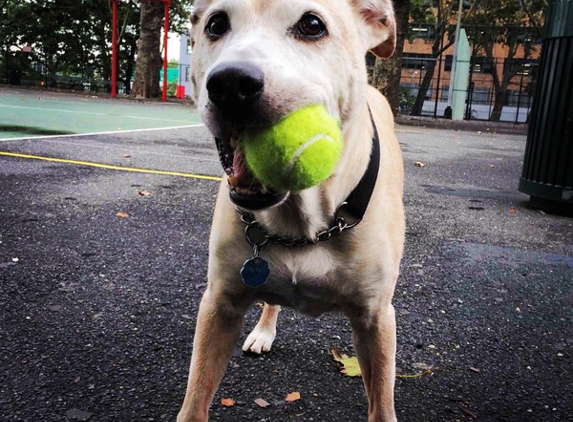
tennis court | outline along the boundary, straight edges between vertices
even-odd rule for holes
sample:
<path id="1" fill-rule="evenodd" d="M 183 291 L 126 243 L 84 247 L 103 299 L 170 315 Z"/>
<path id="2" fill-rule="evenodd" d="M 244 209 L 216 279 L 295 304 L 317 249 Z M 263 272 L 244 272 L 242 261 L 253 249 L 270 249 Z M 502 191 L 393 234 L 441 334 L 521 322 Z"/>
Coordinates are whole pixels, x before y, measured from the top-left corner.
<path id="1" fill-rule="evenodd" d="M 162 103 L 102 98 L 28 90 L 0 88 L 0 157 L 49 161 L 66 165 L 78 165 L 133 172 L 141 172 L 219 180 L 220 169 L 215 149 L 198 115 L 190 105 L 178 103 Z"/>
<path id="2" fill-rule="evenodd" d="M 171 103 L 165 104 L 133 101 L 64 94 L 49 93 L 31 90 L 20 90 L 0 88 L 0 139 L 7 139 L 48 135 L 64 135 L 99 133 L 160 128 L 173 128 L 193 126 L 200 123 L 200 118 L 190 107 Z"/>

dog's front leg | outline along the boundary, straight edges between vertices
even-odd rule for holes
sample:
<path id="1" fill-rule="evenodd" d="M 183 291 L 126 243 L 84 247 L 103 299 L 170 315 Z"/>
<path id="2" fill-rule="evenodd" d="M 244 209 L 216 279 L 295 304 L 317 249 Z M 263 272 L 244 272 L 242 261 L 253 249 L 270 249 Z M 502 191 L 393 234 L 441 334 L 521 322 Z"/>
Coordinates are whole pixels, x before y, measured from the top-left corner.
<path id="1" fill-rule="evenodd" d="M 207 422 L 210 405 L 224 373 L 234 347 L 239 338 L 248 304 L 241 305 L 234 303 L 227 295 L 219 294 L 207 289 L 202 298 L 199 309 L 187 388 L 184 402 L 177 419 L 178 422 Z"/>
<path id="2" fill-rule="evenodd" d="M 396 341 L 396 326 L 394 308 L 389 302 L 374 309 L 365 309 L 348 313 L 352 327 L 354 346 L 360 366 L 369 403 L 369 422 L 396 422 L 394 406 L 395 363 Z"/>

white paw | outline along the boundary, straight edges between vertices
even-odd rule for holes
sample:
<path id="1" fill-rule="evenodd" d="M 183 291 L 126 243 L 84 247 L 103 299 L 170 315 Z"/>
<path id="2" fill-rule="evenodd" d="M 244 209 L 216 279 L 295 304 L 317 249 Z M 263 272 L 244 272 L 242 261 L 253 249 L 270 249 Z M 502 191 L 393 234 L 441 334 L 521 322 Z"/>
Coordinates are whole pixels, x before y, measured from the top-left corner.
<path id="1" fill-rule="evenodd" d="M 248 351 L 253 353 L 260 354 L 263 352 L 268 352 L 271 348 L 271 347 L 276 335 L 276 330 L 268 328 L 261 328 L 257 325 L 254 330 L 248 336 L 243 345 L 242 350 L 246 352 Z"/>

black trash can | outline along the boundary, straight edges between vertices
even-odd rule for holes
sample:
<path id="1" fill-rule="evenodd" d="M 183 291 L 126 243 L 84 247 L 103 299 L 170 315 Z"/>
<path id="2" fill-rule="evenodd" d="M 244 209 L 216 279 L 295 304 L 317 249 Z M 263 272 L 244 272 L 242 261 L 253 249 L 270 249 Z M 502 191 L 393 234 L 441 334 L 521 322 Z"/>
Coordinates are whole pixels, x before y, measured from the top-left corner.
<path id="1" fill-rule="evenodd" d="M 573 0 L 552 0 L 547 11 L 537 82 L 530 118 L 523 168 L 519 186 L 520 191 L 529 195 L 533 204 L 544 208 L 568 212 L 573 211 Z"/>

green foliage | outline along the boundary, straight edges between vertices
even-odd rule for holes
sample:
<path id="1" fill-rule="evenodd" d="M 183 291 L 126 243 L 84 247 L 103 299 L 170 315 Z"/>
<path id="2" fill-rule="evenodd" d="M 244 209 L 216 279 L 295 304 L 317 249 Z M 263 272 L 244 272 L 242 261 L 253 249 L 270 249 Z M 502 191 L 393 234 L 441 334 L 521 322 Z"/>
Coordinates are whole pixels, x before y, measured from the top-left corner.
<path id="1" fill-rule="evenodd" d="M 513 57 L 519 44 L 524 46 L 526 56 L 530 54 L 535 47 L 533 41 L 541 37 L 541 28 L 543 24 L 543 12 L 546 6 L 546 0 L 523 0 L 519 2 L 508 0 L 481 0 L 474 13 L 463 22 L 467 25 L 475 28 L 470 34 L 474 50 L 474 55 L 480 54 L 490 57 L 495 44 L 501 44 L 508 47 L 508 57 Z"/>
<path id="2" fill-rule="evenodd" d="M 112 0 L 0 0 L 0 69 L 3 73 L 0 77 L 5 77 L 8 68 L 20 67 L 23 73 L 33 73 L 33 67 L 47 79 L 52 75 L 78 75 L 87 78 L 99 77 L 109 79 L 111 70 L 112 8 Z M 118 2 L 118 42 L 119 78 L 129 78 L 133 71 L 133 65 L 139 32 L 139 10 L 141 3 L 134 0 L 123 0 Z M 192 0 L 172 0 L 170 10 L 170 29 L 181 33 L 187 23 Z M 20 53 L 26 45 L 31 48 L 29 53 Z"/>
<path id="3" fill-rule="evenodd" d="M 410 0 L 410 18 L 412 22 L 419 23 L 428 23 L 435 24 L 437 19 L 437 18 L 432 7 L 432 2 L 425 0 Z"/>
<path id="4" fill-rule="evenodd" d="M 416 97 L 412 95 L 410 88 L 402 86 L 400 86 L 400 110 L 402 114 L 409 114 L 415 102 Z"/>
<path id="5" fill-rule="evenodd" d="M 177 82 L 178 81 L 171 81 L 173 82 L 168 82 L 167 87 L 167 96 L 171 98 L 175 97 L 176 96 Z"/>

